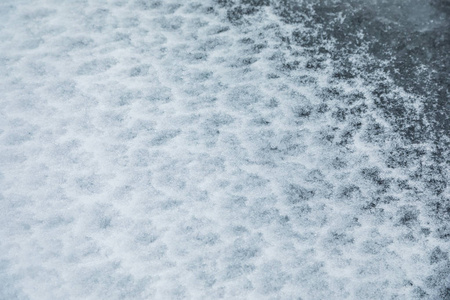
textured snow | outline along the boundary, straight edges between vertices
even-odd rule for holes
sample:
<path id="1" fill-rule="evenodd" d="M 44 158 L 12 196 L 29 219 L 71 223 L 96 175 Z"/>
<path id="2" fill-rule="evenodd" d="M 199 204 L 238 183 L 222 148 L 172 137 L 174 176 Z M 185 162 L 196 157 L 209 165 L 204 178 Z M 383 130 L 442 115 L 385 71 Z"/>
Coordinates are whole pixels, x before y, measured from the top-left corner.
<path id="1" fill-rule="evenodd" d="M 450 219 L 438 218 L 427 205 L 433 202 L 448 208 L 449 188 L 440 181 L 413 177 L 417 168 L 437 167 L 431 153 L 433 145 L 429 140 L 410 146 L 393 127 L 388 116 L 377 105 L 373 91 L 378 81 L 370 82 L 359 76 L 350 79 L 333 76 L 338 71 L 327 53 L 311 54 L 306 46 L 285 44 L 284 36 L 315 36 L 321 31 L 299 23 L 286 23 L 269 1 L 243 1 L 242 5 L 227 10 L 228 1 L 20 0 L 0 2 L 0 197 L 0 299 L 427 299 L 443 299 L 450 295 L 449 226 L 442 225 Z M 390 96 L 418 115 L 423 109 L 423 99 L 396 86 L 382 70 L 370 75 L 390 83 Z M 420 164 L 401 161 L 399 149 L 425 152 Z M 356 64 L 371 57 L 363 53 L 347 58 Z M 333 53 L 334 41 L 322 41 L 320 47 Z M 436 183 L 439 194 L 427 182 Z"/>

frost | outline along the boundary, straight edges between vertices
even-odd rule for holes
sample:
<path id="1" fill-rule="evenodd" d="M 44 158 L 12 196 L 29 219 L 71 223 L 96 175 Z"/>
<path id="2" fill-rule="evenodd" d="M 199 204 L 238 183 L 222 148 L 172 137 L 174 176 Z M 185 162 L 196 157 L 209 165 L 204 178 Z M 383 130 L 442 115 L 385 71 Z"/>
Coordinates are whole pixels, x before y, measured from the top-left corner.
<path id="1" fill-rule="evenodd" d="M 0 237 L 0 299 L 449 299 L 449 249 L 450 233 L 448 105 L 448 37 L 448 7 L 441 1 L 390 1 L 228 0 L 183 1 L 138 0 L 4 1 L 0 5 Z"/>

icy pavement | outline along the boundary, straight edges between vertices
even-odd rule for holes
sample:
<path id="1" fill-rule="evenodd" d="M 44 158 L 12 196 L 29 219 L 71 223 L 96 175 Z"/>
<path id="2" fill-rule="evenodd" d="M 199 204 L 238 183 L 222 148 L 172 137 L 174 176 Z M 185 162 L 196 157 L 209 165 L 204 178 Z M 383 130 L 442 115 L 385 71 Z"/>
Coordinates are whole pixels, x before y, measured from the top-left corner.
<path id="1" fill-rule="evenodd" d="M 335 10 L 312 13 L 311 5 L 301 6 L 299 1 L 243 1 L 70 0 L 2 0 L 0 10 L 0 299 L 450 299 L 450 221 L 448 136 L 445 95 L 438 99 L 398 83 L 418 74 L 409 73 L 400 80 L 380 50 L 363 39 L 371 34 L 344 20 L 358 20 Z M 336 23 L 354 30 L 342 38 L 323 35 L 328 30 L 319 17 L 333 14 Z M 431 121 L 430 102 L 441 117 Z M 436 26 L 416 17 L 421 27 Z M 343 43 L 357 45 L 347 54 Z"/>

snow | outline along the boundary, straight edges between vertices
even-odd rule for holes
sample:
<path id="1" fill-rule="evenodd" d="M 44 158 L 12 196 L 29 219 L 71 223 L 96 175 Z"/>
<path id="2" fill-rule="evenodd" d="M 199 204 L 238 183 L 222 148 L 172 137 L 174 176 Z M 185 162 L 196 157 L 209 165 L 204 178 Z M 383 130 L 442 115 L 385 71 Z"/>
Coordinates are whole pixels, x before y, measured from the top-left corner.
<path id="1" fill-rule="evenodd" d="M 409 176 L 417 165 L 387 167 L 386 156 L 398 147 L 407 147 L 376 104 L 369 84 L 361 78 L 347 80 L 334 78 L 335 67 L 327 55 L 312 56 L 301 46 L 286 47 L 281 37 L 295 30 L 304 30 L 301 25 L 285 24 L 268 5 L 238 24 L 227 19 L 227 11 L 215 1 L 182 1 L 4 0 L 0 5 L 0 233 L 0 299 L 415 299 L 424 294 L 438 300 L 442 287 L 448 286 L 448 240 L 441 238 L 424 199 L 439 199 L 420 181 Z M 420 97 L 402 91 L 398 97 L 412 99 L 411 109 L 420 110 Z M 332 40 L 321 45 L 333 50 Z M 317 68 L 308 67 L 308 63 L 320 64 Z"/>

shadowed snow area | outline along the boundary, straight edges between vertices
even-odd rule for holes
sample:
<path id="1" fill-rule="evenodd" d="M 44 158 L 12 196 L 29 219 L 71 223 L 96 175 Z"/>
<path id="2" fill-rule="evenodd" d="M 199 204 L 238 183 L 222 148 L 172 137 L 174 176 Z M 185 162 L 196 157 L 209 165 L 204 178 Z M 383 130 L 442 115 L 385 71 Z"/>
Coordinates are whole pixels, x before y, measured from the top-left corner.
<path id="1" fill-rule="evenodd" d="M 450 153 L 449 99 L 450 7 L 447 1 L 386 1 L 216 0 L 192 1 L 172 0 L 2 0 L 0 10 L 0 299 L 415 299 L 450 299 L 450 204 L 449 177 Z"/>

